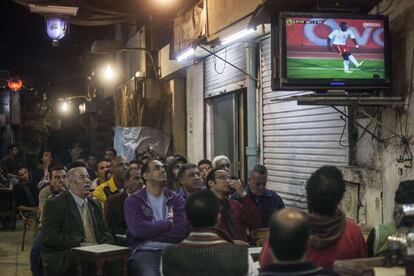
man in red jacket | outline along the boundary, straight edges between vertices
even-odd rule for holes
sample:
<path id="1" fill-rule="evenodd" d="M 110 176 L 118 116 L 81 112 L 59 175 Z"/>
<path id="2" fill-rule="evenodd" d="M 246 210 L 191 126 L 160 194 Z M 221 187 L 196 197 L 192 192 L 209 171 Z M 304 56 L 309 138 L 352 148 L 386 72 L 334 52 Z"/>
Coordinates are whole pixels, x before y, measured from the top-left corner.
<path id="1" fill-rule="evenodd" d="M 247 242 L 248 240 L 248 231 L 260 227 L 261 219 L 255 204 L 244 189 L 241 181 L 232 181 L 230 173 L 222 169 L 214 168 L 216 169 L 211 170 L 206 179 L 208 187 L 214 193 L 221 203 L 220 220 L 218 227 L 228 233 L 233 240 L 241 240 Z M 228 200 L 228 196 L 232 188 L 234 189 L 237 199 Z"/>
<path id="2" fill-rule="evenodd" d="M 309 248 L 306 255 L 307 259 L 316 265 L 326 268 L 332 268 L 334 261 L 338 260 L 358 258 L 362 258 L 367 256 L 367 251 L 366 244 L 359 226 L 351 220 L 346 218 L 344 213 L 336 206 L 341 202 L 345 189 L 345 184 L 342 177 L 342 172 L 334 166 L 323 166 L 313 173 L 307 182 L 306 189 L 309 215 L 308 215 L 311 226 L 312 236 L 309 243 Z M 273 258 L 267 240 L 260 255 L 260 265 L 262 266 L 273 262 Z"/>

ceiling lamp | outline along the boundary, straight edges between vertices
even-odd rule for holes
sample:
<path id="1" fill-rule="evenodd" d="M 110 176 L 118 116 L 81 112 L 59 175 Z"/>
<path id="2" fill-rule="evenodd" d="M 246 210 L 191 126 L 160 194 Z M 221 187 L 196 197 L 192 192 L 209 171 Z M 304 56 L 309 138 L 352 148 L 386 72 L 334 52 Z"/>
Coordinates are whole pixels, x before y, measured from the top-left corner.
<path id="1" fill-rule="evenodd" d="M 20 90 L 22 88 L 23 84 L 21 79 L 17 77 L 8 79 L 7 86 L 10 90 L 15 92 Z"/>
<path id="2" fill-rule="evenodd" d="M 77 7 L 62 6 L 50 5 L 43 5 L 29 4 L 30 11 L 33 13 L 37 13 L 45 16 L 46 20 L 46 27 L 47 33 L 50 39 L 52 39 L 52 44 L 55 48 L 59 44 L 59 40 L 63 38 L 66 34 L 69 27 L 68 20 L 70 16 L 76 16 L 79 8 Z"/>
<path id="3" fill-rule="evenodd" d="M 57 46 L 59 45 L 59 40 L 63 38 L 68 30 L 68 26 L 69 27 L 67 18 L 63 17 L 53 16 L 49 16 L 47 17 L 46 18 L 46 28 L 48 37 L 52 40 L 52 46 L 56 47 Z"/>

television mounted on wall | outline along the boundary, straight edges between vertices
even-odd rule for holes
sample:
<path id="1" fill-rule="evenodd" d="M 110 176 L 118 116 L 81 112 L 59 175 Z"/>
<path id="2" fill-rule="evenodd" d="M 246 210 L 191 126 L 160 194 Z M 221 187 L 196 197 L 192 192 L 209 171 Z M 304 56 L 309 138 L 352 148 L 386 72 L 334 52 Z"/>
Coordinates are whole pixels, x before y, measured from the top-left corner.
<path id="1" fill-rule="evenodd" d="M 304 13 L 282 13 L 272 18 L 272 34 L 271 38 L 272 58 L 272 90 L 335 90 L 360 91 L 387 89 L 391 86 L 390 40 L 388 28 L 388 17 L 373 15 L 322 13 L 318 14 Z"/>

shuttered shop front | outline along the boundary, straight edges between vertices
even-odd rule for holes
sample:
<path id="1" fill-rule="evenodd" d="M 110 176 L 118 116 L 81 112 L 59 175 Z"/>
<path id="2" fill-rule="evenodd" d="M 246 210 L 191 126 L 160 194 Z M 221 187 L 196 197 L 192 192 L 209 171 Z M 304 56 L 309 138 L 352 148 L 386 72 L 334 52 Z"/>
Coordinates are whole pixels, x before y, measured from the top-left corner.
<path id="1" fill-rule="evenodd" d="M 205 80 L 204 78 L 205 98 L 216 96 L 225 93 L 238 90 L 246 87 L 246 75 L 213 55 L 211 55 L 204 60 L 204 72 Z M 246 70 L 246 50 L 243 43 L 239 43 L 225 48 L 217 52 L 216 55 L 244 71 Z"/>
<path id="2" fill-rule="evenodd" d="M 262 142 L 263 161 L 269 172 L 268 183 L 269 189 L 276 191 L 283 199 L 286 205 L 306 208 L 305 184 L 308 178 L 316 169 L 324 165 L 333 165 L 340 168 L 348 164 L 347 133 L 344 121 L 340 118 L 340 114 L 330 106 L 319 106 L 297 105 L 297 101 L 283 101 L 284 98 L 304 92 L 271 91 L 271 66 L 270 37 L 261 42 L 260 53 L 262 105 Z"/>

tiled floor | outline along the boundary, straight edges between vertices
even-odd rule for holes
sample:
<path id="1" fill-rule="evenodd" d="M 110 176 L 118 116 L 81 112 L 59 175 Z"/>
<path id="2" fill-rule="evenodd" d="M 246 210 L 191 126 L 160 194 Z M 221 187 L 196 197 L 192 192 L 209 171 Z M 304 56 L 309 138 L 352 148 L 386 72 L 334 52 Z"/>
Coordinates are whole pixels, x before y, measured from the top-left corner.
<path id="1" fill-rule="evenodd" d="M 0 276 L 28 276 L 32 275 L 30 271 L 30 263 L 29 258 L 33 237 L 33 233 L 30 231 L 27 232 L 24 251 L 21 251 L 22 233 L 22 225 L 20 221 L 17 224 L 16 230 L 12 231 L 8 229 L 0 229 Z"/>

